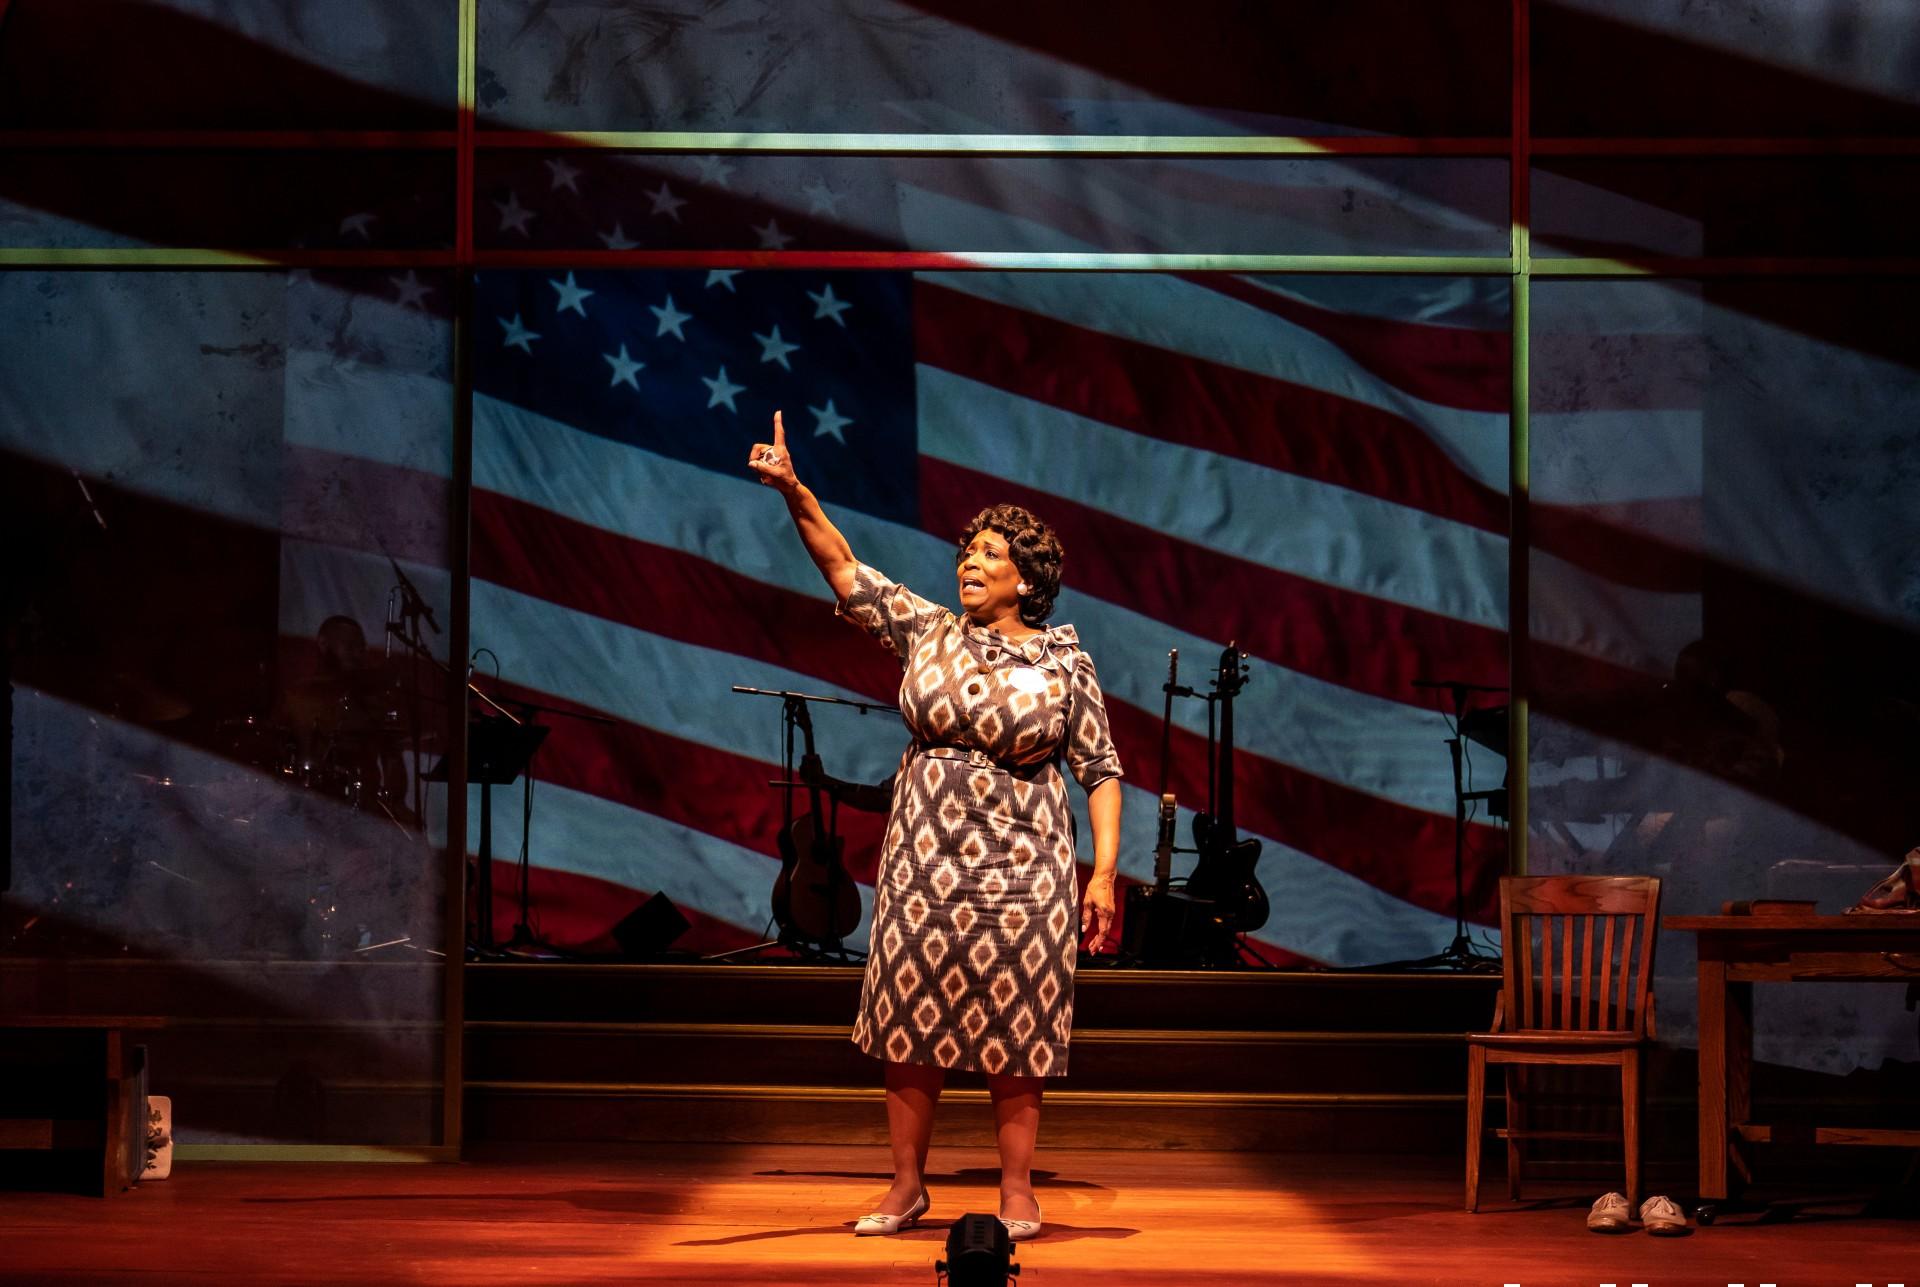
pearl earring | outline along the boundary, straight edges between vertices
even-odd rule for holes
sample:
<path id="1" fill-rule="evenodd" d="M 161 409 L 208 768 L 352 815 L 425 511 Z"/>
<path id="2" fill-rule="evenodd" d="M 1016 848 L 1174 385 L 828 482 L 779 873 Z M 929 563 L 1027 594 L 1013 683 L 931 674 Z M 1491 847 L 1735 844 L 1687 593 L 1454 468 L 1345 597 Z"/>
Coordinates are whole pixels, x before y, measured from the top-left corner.
<path id="1" fill-rule="evenodd" d="M 1023 581 L 1017 584 L 1016 590 L 1018 594 L 1023 595 L 1028 594 L 1028 585 Z"/>

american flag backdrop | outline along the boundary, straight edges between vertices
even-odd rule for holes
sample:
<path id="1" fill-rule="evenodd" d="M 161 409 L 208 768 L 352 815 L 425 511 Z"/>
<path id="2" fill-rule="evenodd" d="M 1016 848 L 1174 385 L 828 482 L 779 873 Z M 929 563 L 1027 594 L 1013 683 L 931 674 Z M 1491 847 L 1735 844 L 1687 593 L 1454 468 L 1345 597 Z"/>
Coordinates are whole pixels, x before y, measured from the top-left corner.
<path id="1" fill-rule="evenodd" d="M 997 499 L 1023 502 L 1061 531 L 1068 563 L 1055 620 L 1075 623 L 1099 663 L 1128 780 L 1122 875 L 1149 877 L 1167 650 L 1180 648 L 1183 681 L 1204 688 L 1228 640 L 1252 655 L 1252 679 L 1236 710 L 1238 824 L 1265 843 L 1259 874 L 1276 908 L 1257 945 L 1272 960 L 1356 964 L 1426 954 L 1453 936 L 1452 797 L 1444 724 L 1418 676 L 1500 685 L 1506 677 L 1506 284 L 1459 278 L 1381 280 L 1149 274 L 760 270 L 611 271 L 583 269 L 484 270 L 476 287 L 473 641 L 496 655 L 507 694 L 611 716 L 611 727 L 558 718 L 538 759 L 530 841 L 537 929 L 558 946 L 606 946 L 609 927 L 654 890 L 696 915 L 695 948 L 749 943 L 766 924 L 779 818 L 777 705 L 729 693 L 732 684 L 892 701 L 898 670 L 872 643 L 838 620 L 778 501 L 741 464 L 782 408 L 799 469 L 863 558 L 936 599 L 951 598 L 952 543 L 967 517 Z M 806 178 L 792 161 L 681 161 L 516 156 L 517 182 L 493 188 L 487 237 L 683 244 L 737 226 L 785 239 L 815 235 L 803 210 L 860 181 L 843 170 Z M 1010 215 L 899 182 L 883 216 L 871 192 L 836 216 L 869 242 L 930 242 L 927 226 L 1008 229 Z M 1194 183 L 1143 215 L 1139 187 L 1073 187 L 1078 202 L 1021 198 L 1056 218 L 1032 238 L 1057 246 L 1069 222 L 1169 237 L 1209 181 L 1198 163 Z M 822 751 L 834 775 L 872 782 L 890 773 L 906 735 L 896 719 L 827 709 L 818 716 Z M 1171 771 L 1185 838 L 1206 797 L 1206 708 L 1177 702 Z M 1505 834 L 1481 815 L 1467 834 L 1466 912 L 1487 925 Z M 340 413 L 307 448 L 379 458 L 368 415 Z M 842 811 L 855 873 L 870 886 L 881 820 Z M 396 276 L 391 297 L 362 306 L 356 324 L 431 306 L 414 279 Z M 496 848 L 517 846 L 523 820 L 518 792 L 496 792 Z M 1473 747 L 1474 786 L 1499 785 L 1501 760 Z M 292 597 L 286 627 L 319 610 Z M 1444 211 L 1395 216 L 1439 225 Z"/>
<path id="2" fill-rule="evenodd" d="M 950 596 L 952 542 L 971 513 L 998 498 L 1027 504 L 1060 530 L 1069 555 L 1058 619 L 1074 621 L 1100 662 L 1130 783 L 1124 870 L 1147 871 L 1166 650 L 1180 647 L 1187 681 L 1202 683 L 1229 638 L 1257 659 L 1238 717 L 1239 823 L 1269 847 L 1260 872 L 1279 908 L 1262 939 L 1288 955 L 1349 963 L 1413 952 L 1451 931 L 1451 826 L 1443 732 L 1410 681 L 1427 672 L 1494 683 L 1504 676 L 1504 546 L 1496 507 L 1472 510 L 1504 469 L 1504 417 L 1449 408 L 1482 459 L 1457 459 L 1414 421 L 1299 378 L 1313 365 L 1372 387 L 1376 405 L 1405 395 L 1284 314 L 1298 300 L 1251 282 L 1236 296 L 1178 278 L 719 271 L 650 273 L 486 273 L 478 288 L 474 640 L 495 650 L 514 689 L 615 715 L 611 730 L 561 720 L 542 764 L 535 853 L 556 867 L 653 890 L 745 931 L 764 921 L 779 800 L 766 786 L 778 754 L 776 707 L 728 693 L 731 682 L 891 701 L 898 673 L 887 657 L 838 621 L 778 502 L 741 471 L 745 451 L 783 407 L 799 467 L 863 558 L 941 600 Z M 837 776 L 876 781 L 890 772 L 905 736 L 897 721 L 823 711 L 822 749 Z M 1204 708 L 1181 702 L 1171 775 L 1186 810 L 1204 806 Z M 1477 917 L 1505 853 L 1498 832 L 1476 825 L 1468 884 Z M 878 819 L 854 828 L 857 872 L 871 881 Z M 1340 451 L 1340 439 L 1371 430 L 1384 456 Z M 1394 496 L 1401 480 L 1439 496 Z"/>

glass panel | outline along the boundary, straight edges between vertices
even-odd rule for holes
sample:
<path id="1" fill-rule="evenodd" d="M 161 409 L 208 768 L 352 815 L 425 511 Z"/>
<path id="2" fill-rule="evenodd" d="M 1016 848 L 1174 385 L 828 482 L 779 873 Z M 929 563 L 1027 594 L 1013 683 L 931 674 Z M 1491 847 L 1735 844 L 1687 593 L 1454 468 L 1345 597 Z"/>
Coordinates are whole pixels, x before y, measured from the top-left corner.
<path id="1" fill-rule="evenodd" d="M 154 1091 L 174 1095 L 180 1140 L 431 1143 L 439 1131 L 444 795 L 418 774 L 446 745 L 443 669 L 410 653 L 401 574 L 447 624 L 451 438 L 450 327 L 425 308 L 450 298 L 450 283 L 426 273 L 400 276 L 416 306 L 397 305 L 391 275 L 14 273 L 0 274 L 0 431 L 13 546 L 42 552 L 14 580 L 9 599 L 13 873 L 0 907 L 0 987 L 10 1010 L 172 1015 L 176 1023 L 151 1037 Z M 445 640 L 422 628 L 427 653 Z"/>
<path id="2" fill-rule="evenodd" d="M 938 158 L 814 156 L 665 157 L 593 152 L 546 155 L 518 151 L 481 155 L 476 237 L 483 248 L 624 247 L 772 250 L 863 250 L 1505 255 L 1508 245 L 1507 164 L 1496 160 L 1416 159 L 1271 160 L 1181 159 Z"/>
<path id="3" fill-rule="evenodd" d="M 1533 172 L 1534 250 L 1542 256 L 1902 256 L 1913 251 L 1911 210 L 1920 198 L 1920 161 L 1900 157 L 1796 159 L 1555 160 Z"/>
<path id="4" fill-rule="evenodd" d="M 1237 718 L 1238 826 L 1264 841 L 1259 877 L 1277 897 L 1258 945 L 1275 960 L 1369 963 L 1423 956 L 1453 938 L 1453 788 L 1443 718 L 1416 679 L 1506 682 L 1507 280 L 951 273 L 488 271 L 477 288 L 473 638 L 497 655 L 506 692 L 615 721 L 548 720 L 528 836 L 534 921 L 550 941 L 587 951 L 612 951 L 610 928 L 649 895 L 663 891 L 695 921 L 680 947 L 713 950 L 755 942 L 766 924 L 781 822 L 779 703 L 727 691 L 734 684 L 894 702 L 899 665 L 844 625 L 771 496 L 743 467 L 780 407 L 796 463 L 861 556 L 940 603 L 954 602 L 952 543 L 972 514 L 997 499 L 1026 503 L 1060 531 L 1068 556 L 1055 620 L 1073 622 L 1097 664 L 1129 782 L 1122 873 L 1150 878 L 1167 650 L 1180 648 L 1183 680 L 1205 689 L 1230 639 L 1255 658 Z M 828 773 L 872 783 L 893 773 L 907 734 L 892 718 L 821 706 L 814 719 Z M 1206 806 L 1206 710 L 1179 703 L 1171 784 L 1186 815 Z M 1486 926 L 1506 835 L 1479 815 L 1467 834 L 1468 913 Z M 884 827 L 880 815 L 841 811 L 851 869 L 870 890 Z M 495 853 L 518 850 L 523 799 L 496 792 Z M 1473 787 L 1498 787 L 1501 758 L 1478 741 L 1469 748 Z"/>
<path id="5" fill-rule="evenodd" d="M 223 0 L 13 0 L 0 27 L 0 129 L 452 129 L 454 125 L 458 0 L 272 0 L 238 5 Z"/>
<path id="6" fill-rule="evenodd" d="M 1411 0 L 1362 0 L 1337 6 L 1250 6 L 1230 0 L 1171 6 L 1152 0 L 1089 0 L 1021 7 L 841 0 L 775 5 L 725 3 L 677 12 L 632 11 L 615 18 L 592 6 L 536 6 L 485 0 L 480 7 L 478 89 L 486 125 L 561 130 L 1039 133 L 1064 134 L 1496 135 L 1507 130 L 1509 13 L 1506 0 L 1460 0 L 1439 6 Z"/>
<path id="7" fill-rule="evenodd" d="M 154 246 L 338 249 L 424 249 L 452 246 L 454 162 L 453 154 L 388 152 L 167 153 L 0 151 L 0 245 L 39 248 Z"/>
<path id="8" fill-rule="evenodd" d="M 1727 137 L 1920 136 L 1920 60 L 1916 60 L 1914 15 L 1902 4 L 1863 4 L 1856 0 L 1748 0 L 1738 5 L 1675 4 L 1668 0 L 1568 0 L 1531 9 L 1533 72 L 1532 128 L 1535 136 L 1703 136 Z"/>
<path id="9" fill-rule="evenodd" d="M 1837 914 L 1880 878 L 1920 833 L 1913 783 L 1920 709 L 1911 661 L 1920 614 L 1920 560 L 1910 536 L 1920 447 L 1920 352 L 1908 330 L 1885 324 L 1907 306 L 1905 283 L 1802 281 L 1721 283 L 1536 281 L 1533 290 L 1532 477 L 1536 499 L 1531 587 L 1538 682 L 1531 748 L 1530 865 L 1534 870 L 1658 874 L 1666 913 L 1713 913 L 1735 898 L 1803 898 Z M 1911 1053 L 1912 1025 L 1897 988 L 1785 989 L 1763 1003 L 1757 1057 L 1774 1064 L 1838 1075 Z M 1667 934 L 1659 945 L 1662 1036 L 1690 1044 L 1696 1024 L 1692 936 Z"/>

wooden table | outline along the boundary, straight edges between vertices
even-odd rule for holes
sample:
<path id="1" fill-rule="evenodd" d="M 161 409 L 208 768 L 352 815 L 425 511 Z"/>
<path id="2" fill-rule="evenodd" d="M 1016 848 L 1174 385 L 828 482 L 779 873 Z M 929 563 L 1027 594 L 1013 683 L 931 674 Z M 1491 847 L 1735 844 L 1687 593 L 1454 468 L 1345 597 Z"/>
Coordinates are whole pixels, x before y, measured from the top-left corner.
<path id="1" fill-rule="evenodd" d="M 0 1016 L 0 1171 L 23 1171 L 29 1176 L 59 1168 L 57 1163 L 72 1155 L 85 1159 L 81 1179 L 88 1191 L 111 1197 L 136 1183 L 144 1160 L 147 1124 L 142 1061 L 145 1049 L 129 1039 L 134 1034 L 167 1026 L 158 1017 L 81 1015 Z"/>
<path id="2" fill-rule="evenodd" d="M 1751 1122 L 1752 984 L 1756 982 L 1836 982 L 1881 981 L 1920 982 L 1920 915 L 1892 913 L 1831 916 L 1797 912 L 1755 915 L 1679 916 L 1663 918 L 1664 927 L 1698 936 L 1699 1054 L 1699 1193 L 1702 1198 L 1728 1198 L 1730 1164 L 1743 1181 L 1751 1178 L 1740 1145 L 1776 1139 L 1775 1128 Z M 1794 1138 L 1820 1144 L 1920 1146 L 1920 1131 L 1817 1127 L 1798 1129 Z"/>

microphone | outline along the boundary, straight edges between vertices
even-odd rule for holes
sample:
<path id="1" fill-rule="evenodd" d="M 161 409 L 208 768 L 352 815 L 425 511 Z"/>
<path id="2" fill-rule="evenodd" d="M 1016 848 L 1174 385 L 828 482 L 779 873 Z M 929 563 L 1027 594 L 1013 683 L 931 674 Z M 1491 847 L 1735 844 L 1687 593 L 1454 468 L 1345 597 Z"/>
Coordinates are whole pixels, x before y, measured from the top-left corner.
<path id="1" fill-rule="evenodd" d="M 389 555 L 389 562 L 404 596 L 403 612 L 409 611 L 416 612 L 423 617 L 430 629 L 436 634 L 443 633 L 438 625 L 431 606 L 424 598 L 393 557 Z"/>

